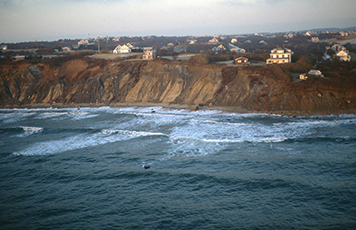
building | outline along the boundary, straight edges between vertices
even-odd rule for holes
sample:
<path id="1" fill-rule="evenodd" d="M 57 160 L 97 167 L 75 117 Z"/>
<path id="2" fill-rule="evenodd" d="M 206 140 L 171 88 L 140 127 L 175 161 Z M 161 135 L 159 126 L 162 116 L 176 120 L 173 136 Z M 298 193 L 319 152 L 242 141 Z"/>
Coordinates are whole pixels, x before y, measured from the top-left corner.
<path id="1" fill-rule="evenodd" d="M 351 61 L 351 56 L 349 55 L 349 51 L 343 46 L 339 44 L 334 44 L 334 45 L 330 47 L 328 45 L 326 48 L 326 53 L 331 49 L 336 54 L 332 56 L 334 57 L 332 58 L 342 61 Z"/>
<path id="2" fill-rule="evenodd" d="M 350 34 L 350 33 L 346 31 L 344 31 L 340 32 L 340 35 L 343 36 L 349 36 Z"/>
<path id="3" fill-rule="evenodd" d="M 211 49 L 215 52 L 217 52 L 221 50 L 226 50 L 226 49 L 221 43 L 218 47 L 214 47 Z"/>
<path id="4" fill-rule="evenodd" d="M 232 45 L 234 43 L 237 43 L 237 39 L 235 38 L 234 37 L 231 41 Z"/>
<path id="5" fill-rule="evenodd" d="M 236 46 L 231 43 L 229 43 L 230 48 L 231 46 L 230 52 L 233 53 L 246 53 L 246 50 L 242 48 L 240 48 Z"/>
<path id="6" fill-rule="evenodd" d="M 311 37 L 311 41 L 315 43 L 318 43 L 319 42 L 319 38 L 317 37 Z"/>
<path id="7" fill-rule="evenodd" d="M 88 45 L 89 44 L 89 40 L 80 40 L 78 43 L 78 45 Z"/>
<path id="8" fill-rule="evenodd" d="M 117 38 L 113 38 L 112 41 L 119 42 L 120 41 L 120 37 L 115 37 Z"/>
<path id="9" fill-rule="evenodd" d="M 286 39 L 291 38 L 292 38 L 297 35 L 295 34 L 297 33 L 292 32 L 290 33 L 289 33 L 285 35 L 284 34 L 284 38 L 288 38 Z"/>
<path id="10" fill-rule="evenodd" d="M 337 58 L 341 61 L 351 61 L 351 57 L 348 52 L 347 50 L 340 50 L 336 55 Z"/>
<path id="11" fill-rule="evenodd" d="M 62 50 L 64 52 L 71 52 L 71 49 L 68 47 L 63 47 Z"/>
<path id="12" fill-rule="evenodd" d="M 344 51 L 346 51 L 346 48 L 343 46 L 339 44 L 334 44 L 331 48 L 333 51 L 334 49 L 335 54 L 336 53 L 343 50 Z M 328 49 L 331 49 L 329 48 L 331 47 L 325 47 Z"/>
<path id="13" fill-rule="evenodd" d="M 234 47 L 230 49 L 230 52 L 233 53 L 246 53 L 246 50 L 242 48 L 236 47 Z"/>
<path id="14" fill-rule="evenodd" d="M 173 48 L 174 46 L 174 44 L 172 43 L 168 43 L 166 47 L 169 49 L 169 48 Z"/>
<path id="15" fill-rule="evenodd" d="M 308 73 L 308 75 L 315 76 L 317 76 L 324 77 L 324 76 L 320 70 L 310 70 Z"/>
<path id="16" fill-rule="evenodd" d="M 155 58 L 155 49 L 152 47 L 144 47 L 143 50 L 143 54 L 142 59 L 148 60 L 146 59 L 151 59 Z"/>
<path id="17" fill-rule="evenodd" d="M 131 49 L 135 49 L 135 46 L 129 43 L 128 43 L 125 45 Z"/>
<path id="18" fill-rule="evenodd" d="M 186 52 L 186 48 L 178 46 L 177 46 L 173 48 L 173 51 L 178 53 L 181 52 Z"/>
<path id="19" fill-rule="evenodd" d="M 249 59 L 245 57 L 237 57 L 239 58 L 235 58 L 233 61 L 233 64 L 238 65 L 248 65 L 251 63 L 247 60 Z"/>
<path id="20" fill-rule="evenodd" d="M 318 34 L 317 33 L 313 31 L 308 31 L 304 33 L 304 36 L 310 36 Z"/>
<path id="21" fill-rule="evenodd" d="M 282 48 L 278 48 L 272 49 L 270 54 L 270 58 L 266 60 L 266 63 L 269 64 L 276 64 L 291 63 L 291 57 L 293 53 L 290 49 Z"/>
<path id="22" fill-rule="evenodd" d="M 113 51 L 114 54 L 125 53 L 131 53 L 131 48 L 130 48 L 126 45 L 120 46 L 119 44 Z"/>
<path id="23" fill-rule="evenodd" d="M 307 80 L 309 76 L 320 77 L 322 77 L 323 79 L 324 76 L 320 70 L 310 70 L 307 74 L 303 74 L 299 75 L 299 79 L 303 80 Z"/>
<path id="24" fill-rule="evenodd" d="M 268 43 L 263 40 L 262 40 L 258 43 L 264 45 L 268 45 Z"/>
<path id="25" fill-rule="evenodd" d="M 26 56 L 24 55 L 17 55 L 13 57 L 15 61 L 25 60 Z"/>
<path id="26" fill-rule="evenodd" d="M 209 43 L 218 43 L 219 42 L 217 38 L 215 36 L 213 39 L 209 40 Z"/>
<path id="27" fill-rule="evenodd" d="M 231 48 L 230 51 L 232 53 L 246 53 L 246 50 L 242 48 Z"/>
<path id="28" fill-rule="evenodd" d="M 0 48 L 0 50 L 5 50 L 3 51 L 7 50 L 7 45 L 1 45 Z"/>
<path id="29" fill-rule="evenodd" d="M 308 78 L 307 74 L 300 74 L 299 77 L 300 80 L 307 80 Z"/>

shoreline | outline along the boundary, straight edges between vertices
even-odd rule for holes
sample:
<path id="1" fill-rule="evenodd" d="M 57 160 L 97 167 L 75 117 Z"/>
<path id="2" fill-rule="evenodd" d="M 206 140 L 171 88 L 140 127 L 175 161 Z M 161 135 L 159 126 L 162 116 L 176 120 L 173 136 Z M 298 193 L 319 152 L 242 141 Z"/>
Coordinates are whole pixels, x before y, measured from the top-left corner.
<path id="1" fill-rule="evenodd" d="M 353 109 L 337 111 L 289 111 L 285 110 L 275 111 L 265 111 L 249 110 L 237 107 L 227 106 L 222 106 L 196 105 L 178 104 L 164 103 L 142 102 L 123 102 L 119 103 L 74 103 L 67 104 L 59 103 L 39 103 L 35 104 L 13 105 L 0 106 L 0 109 L 47 109 L 52 108 L 56 109 L 69 108 L 98 108 L 102 107 L 121 108 L 135 107 L 139 108 L 142 107 L 161 107 L 167 109 L 186 110 L 192 112 L 198 111 L 215 110 L 227 113 L 245 114 L 248 113 L 271 114 L 286 116 L 322 116 L 333 115 L 337 116 L 343 114 L 356 114 L 356 110 Z"/>

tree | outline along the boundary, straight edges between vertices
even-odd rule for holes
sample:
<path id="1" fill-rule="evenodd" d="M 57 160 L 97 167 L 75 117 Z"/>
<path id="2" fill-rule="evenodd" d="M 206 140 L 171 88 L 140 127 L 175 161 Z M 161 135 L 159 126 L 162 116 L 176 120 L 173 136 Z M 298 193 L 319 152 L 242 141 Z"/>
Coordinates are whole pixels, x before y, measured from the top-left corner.
<path id="1" fill-rule="evenodd" d="M 328 49 L 327 52 L 328 55 L 332 57 L 335 53 L 336 52 L 332 49 Z"/>

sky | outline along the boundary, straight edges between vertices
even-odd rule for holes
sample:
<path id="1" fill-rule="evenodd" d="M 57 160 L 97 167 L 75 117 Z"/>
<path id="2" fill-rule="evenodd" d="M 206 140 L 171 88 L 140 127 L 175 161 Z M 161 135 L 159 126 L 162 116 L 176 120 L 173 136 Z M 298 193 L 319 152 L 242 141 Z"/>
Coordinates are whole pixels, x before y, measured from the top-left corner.
<path id="1" fill-rule="evenodd" d="M 318 28 L 328 28 L 333 27 L 342 28 L 356 26 L 356 0 L 209 0 L 79 0 L 0 0 L 0 43 L 24 42 L 29 41 L 52 41 L 60 39 L 83 39 L 108 36 L 112 37 L 123 36 L 196 36 L 220 34 L 232 35 L 236 34 L 297 31 Z"/>

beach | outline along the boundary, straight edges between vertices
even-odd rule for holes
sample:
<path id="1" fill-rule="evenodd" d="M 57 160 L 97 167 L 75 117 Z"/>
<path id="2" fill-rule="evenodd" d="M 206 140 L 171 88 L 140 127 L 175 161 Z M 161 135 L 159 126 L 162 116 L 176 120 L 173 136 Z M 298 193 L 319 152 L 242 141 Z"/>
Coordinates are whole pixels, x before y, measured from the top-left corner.
<path id="1" fill-rule="evenodd" d="M 123 102 L 121 103 L 71 103 L 67 104 L 59 103 L 39 103 L 33 104 L 15 105 L 11 105 L 3 106 L 4 109 L 23 108 L 27 109 L 44 108 L 51 108 L 55 109 L 68 108 L 91 108 L 108 107 L 117 108 L 134 107 L 138 108 L 143 107 L 161 107 L 165 109 L 169 109 L 184 110 L 192 112 L 198 111 L 211 110 L 216 110 L 228 113 L 235 113 L 239 114 L 250 113 L 258 113 L 275 114 L 289 116 L 316 116 L 329 115 L 352 114 L 356 114 L 356 109 L 343 110 L 339 110 L 339 111 L 331 109 L 328 111 L 295 111 L 285 110 L 271 111 L 249 110 L 243 108 L 230 106 L 206 105 L 207 104 L 199 105 L 176 104 L 170 103 L 164 103 L 142 102 Z"/>

